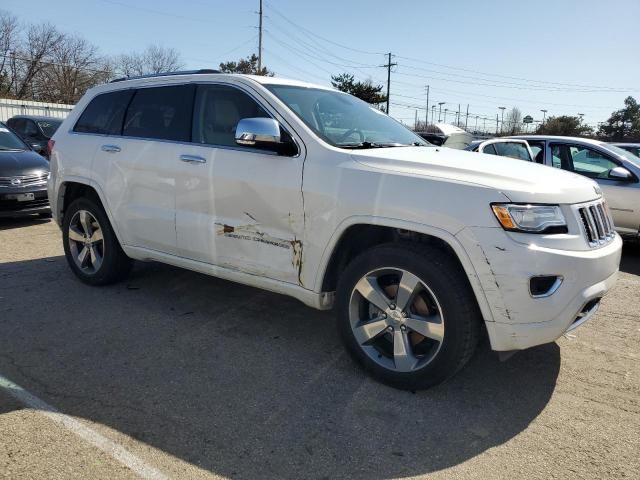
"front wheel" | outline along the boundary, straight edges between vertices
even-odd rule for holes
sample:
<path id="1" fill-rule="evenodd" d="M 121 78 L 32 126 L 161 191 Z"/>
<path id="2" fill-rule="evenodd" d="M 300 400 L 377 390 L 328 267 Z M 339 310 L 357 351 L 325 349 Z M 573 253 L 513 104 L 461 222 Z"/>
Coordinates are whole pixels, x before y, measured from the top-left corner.
<path id="1" fill-rule="evenodd" d="M 123 251 L 113 230 L 104 209 L 92 199 L 86 198 L 79 198 L 72 203 L 64 214 L 63 227 L 63 242 L 65 254 L 68 264 L 79 279 L 88 284 L 95 285 L 102 285 L 112 283 L 125 278 L 131 270 L 132 262 Z"/>
<path id="2" fill-rule="evenodd" d="M 423 244 L 403 243 L 381 245 L 363 253 L 348 265 L 339 282 L 337 296 L 338 329 L 347 347 L 355 359 L 378 380 L 398 388 L 413 390 L 427 388 L 443 381 L 460 370 L 473 355 L 478 339 L 482 319 L 471 289 L 461 269 L 446 251 Z"/>

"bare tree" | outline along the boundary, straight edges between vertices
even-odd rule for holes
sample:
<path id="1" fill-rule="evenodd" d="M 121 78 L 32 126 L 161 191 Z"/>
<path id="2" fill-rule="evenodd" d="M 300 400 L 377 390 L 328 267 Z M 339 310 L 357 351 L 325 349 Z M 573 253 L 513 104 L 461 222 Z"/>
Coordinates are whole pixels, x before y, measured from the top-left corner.
<path id="1" fill-rule="evenodd" d="M 12 50 L 18 45 L 20 29 L 17 17 L 6 13 L 0 12 L 0 95 L 5 96 L 9 94 L 12 88 L 13 78 L 11 74 L 10 61 Z"/>
<path id="2" fill-rule="evenodd" d="M 118 56 L 114 61 L 116 72 L 124 76 L 136 76 L 148 74 L 155 74 L 165 72 L 176 71 L 183 67 L 183 63 L 179 53 L 174 49 L 154 45 L 150 45 L 144 52 L 135 52 Z"/>
<path id="3" fill-rule="evenodd" d="M 77 102 L 86 90 L 98 84 L 108 81 L 113 74 L 106 61 L 99 56 L 97 48 L 81 37 L 66 37 L 53 48 L 50 56 L 51 62 L 45 65 L 42 71 L 34 80 L 40 98 L 45 101 L 59 102 L 73 104 Z"/>
<path id="4" fill-rule="evenodd" d="M 11 67 L 15 85 L 15 96 L 19 99 L 25 98 L 31 89 L 33 96 L 33 80 L 48 64 L 49 59 L 52 53 L 64 39 L 64 35 L 57 30 L 55 26 L 47 23 L 30 26 L 27 31 L 26 41 L 24 47 L 18 51 L 16 55 L 12 55 L 10 59 Z"/>
<path id="5" fill-rule="evenodd" d="M 522 120 L 522 114 L 518 107 L 513 107 L 507 114 L 505 118 L 504 122 L 502 126 L 502 133 L 506 135 L 514 135 L 519 133 L 521 128 Z"/>

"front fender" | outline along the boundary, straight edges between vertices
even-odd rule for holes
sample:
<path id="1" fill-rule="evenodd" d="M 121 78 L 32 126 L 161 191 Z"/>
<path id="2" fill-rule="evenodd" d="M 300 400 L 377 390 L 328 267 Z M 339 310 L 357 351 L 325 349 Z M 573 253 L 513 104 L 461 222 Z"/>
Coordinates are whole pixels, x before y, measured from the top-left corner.
<path id="1" fill-rule="evenodd" d="M 318 292 L 321 288 L 332 255 L 341 238 L 348 229 L 355 225 L 372 225 L 406 230 L 435 237 L 449 245 L 459 260 L 466 274 L 475 296 L 482 314 L 485 321 L 493 321 L 493 316 L 472 260 L 463 246 L 453 234 L 445 230 L 431 226 L 399 219 L 373 216 L 352 216 L 343 220 L 336 228 L 322 254 L 314 281 L 314 290 Z"/>

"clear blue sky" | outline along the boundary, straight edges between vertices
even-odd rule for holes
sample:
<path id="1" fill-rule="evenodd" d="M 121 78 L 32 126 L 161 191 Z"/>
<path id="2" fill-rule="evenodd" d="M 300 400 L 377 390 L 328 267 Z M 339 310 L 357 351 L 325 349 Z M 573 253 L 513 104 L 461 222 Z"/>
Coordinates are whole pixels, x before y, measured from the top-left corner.
<path id="1" fill-rule="evenodd" d="M 640 100 L 640 0 L 530 1 L 436 1 L 326 0 L 320 1 L 264 0 L 264 64 L 278 75 L 327 84 L 331 73 L 352 72 L 359 78 L 386 84 L 383 52 L 392 52 L 397 64 L 392 74 L 391 115 L 412 125 L 416 108 L 424 119 L 425 85 L 431 85 L 430 102 L 443 102 L 450 112 L 469 103 L 470 113 L 495 118 L 499 106 L 516 107 L 540 120 L 540 109 L 548 109 L 547 115 L 584 113 L 587 124 L 602 121 L 631 94 Z M 24 22 L 50 21 L 66 32 L 81 35 L 97 45 L 103 54 L 117 54 L 141 49 L 153 43 L 178 49 L 187 68 L 216 67 L 221 61 L 238 59 L 257 50 L 257 0 L 183 0 L 178 2 L 165 0 L 3 0 L 0 8 L 18 16 Z"/>

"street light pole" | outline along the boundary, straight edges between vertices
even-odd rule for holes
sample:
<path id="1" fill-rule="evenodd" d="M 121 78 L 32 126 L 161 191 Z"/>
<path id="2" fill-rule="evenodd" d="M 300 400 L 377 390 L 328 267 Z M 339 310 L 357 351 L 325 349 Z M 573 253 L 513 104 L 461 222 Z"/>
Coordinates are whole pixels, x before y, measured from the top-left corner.
<path id="1" fill-rule="evenodd" d="M 546 114 L 548 110 L 544 109 L 539 110 L 543 113 L 542 127 L 544 128 L 544 126 L 545 122 Z"/>
<path id="2" fill-rule="evenodd" d="M 501 121 L 501 125 L 500 132 L 502 133 L 504 129 L 504 110 L 507 108 L 503 106 L 499 107 L 498 107 L 502 112 Z"/>
<path id="3" fill-rule="evenodd" d="M 446 123 L 446 119 L 448 110 L 448 108 L 445 108 L 444 111 L 444 119 L 443 123 Z"/>
<path id="4" fill-rule="evenodd" d="M 430 87 L 428 84 L 426 87 L 426 103 L 425 122 L 425 131 L 426 129 L 428 124 L 429 108 L 429 95 Z"/>
<path id="5" fill-rule="evenodd" d="M 439 114 L 438 121 L 440 124 L 441 120 L 442 105 L 446 103 L 447 102 L 438 102 L 439 108 Z"/>
<path id="6" fill-rule="evenodd" d="M 431 116 L 431 120 L 432 124 L 434 123 L 435 119 L 435 110 L 436 106 L 434 103 L 431 108 L 432 111 Z"/>

